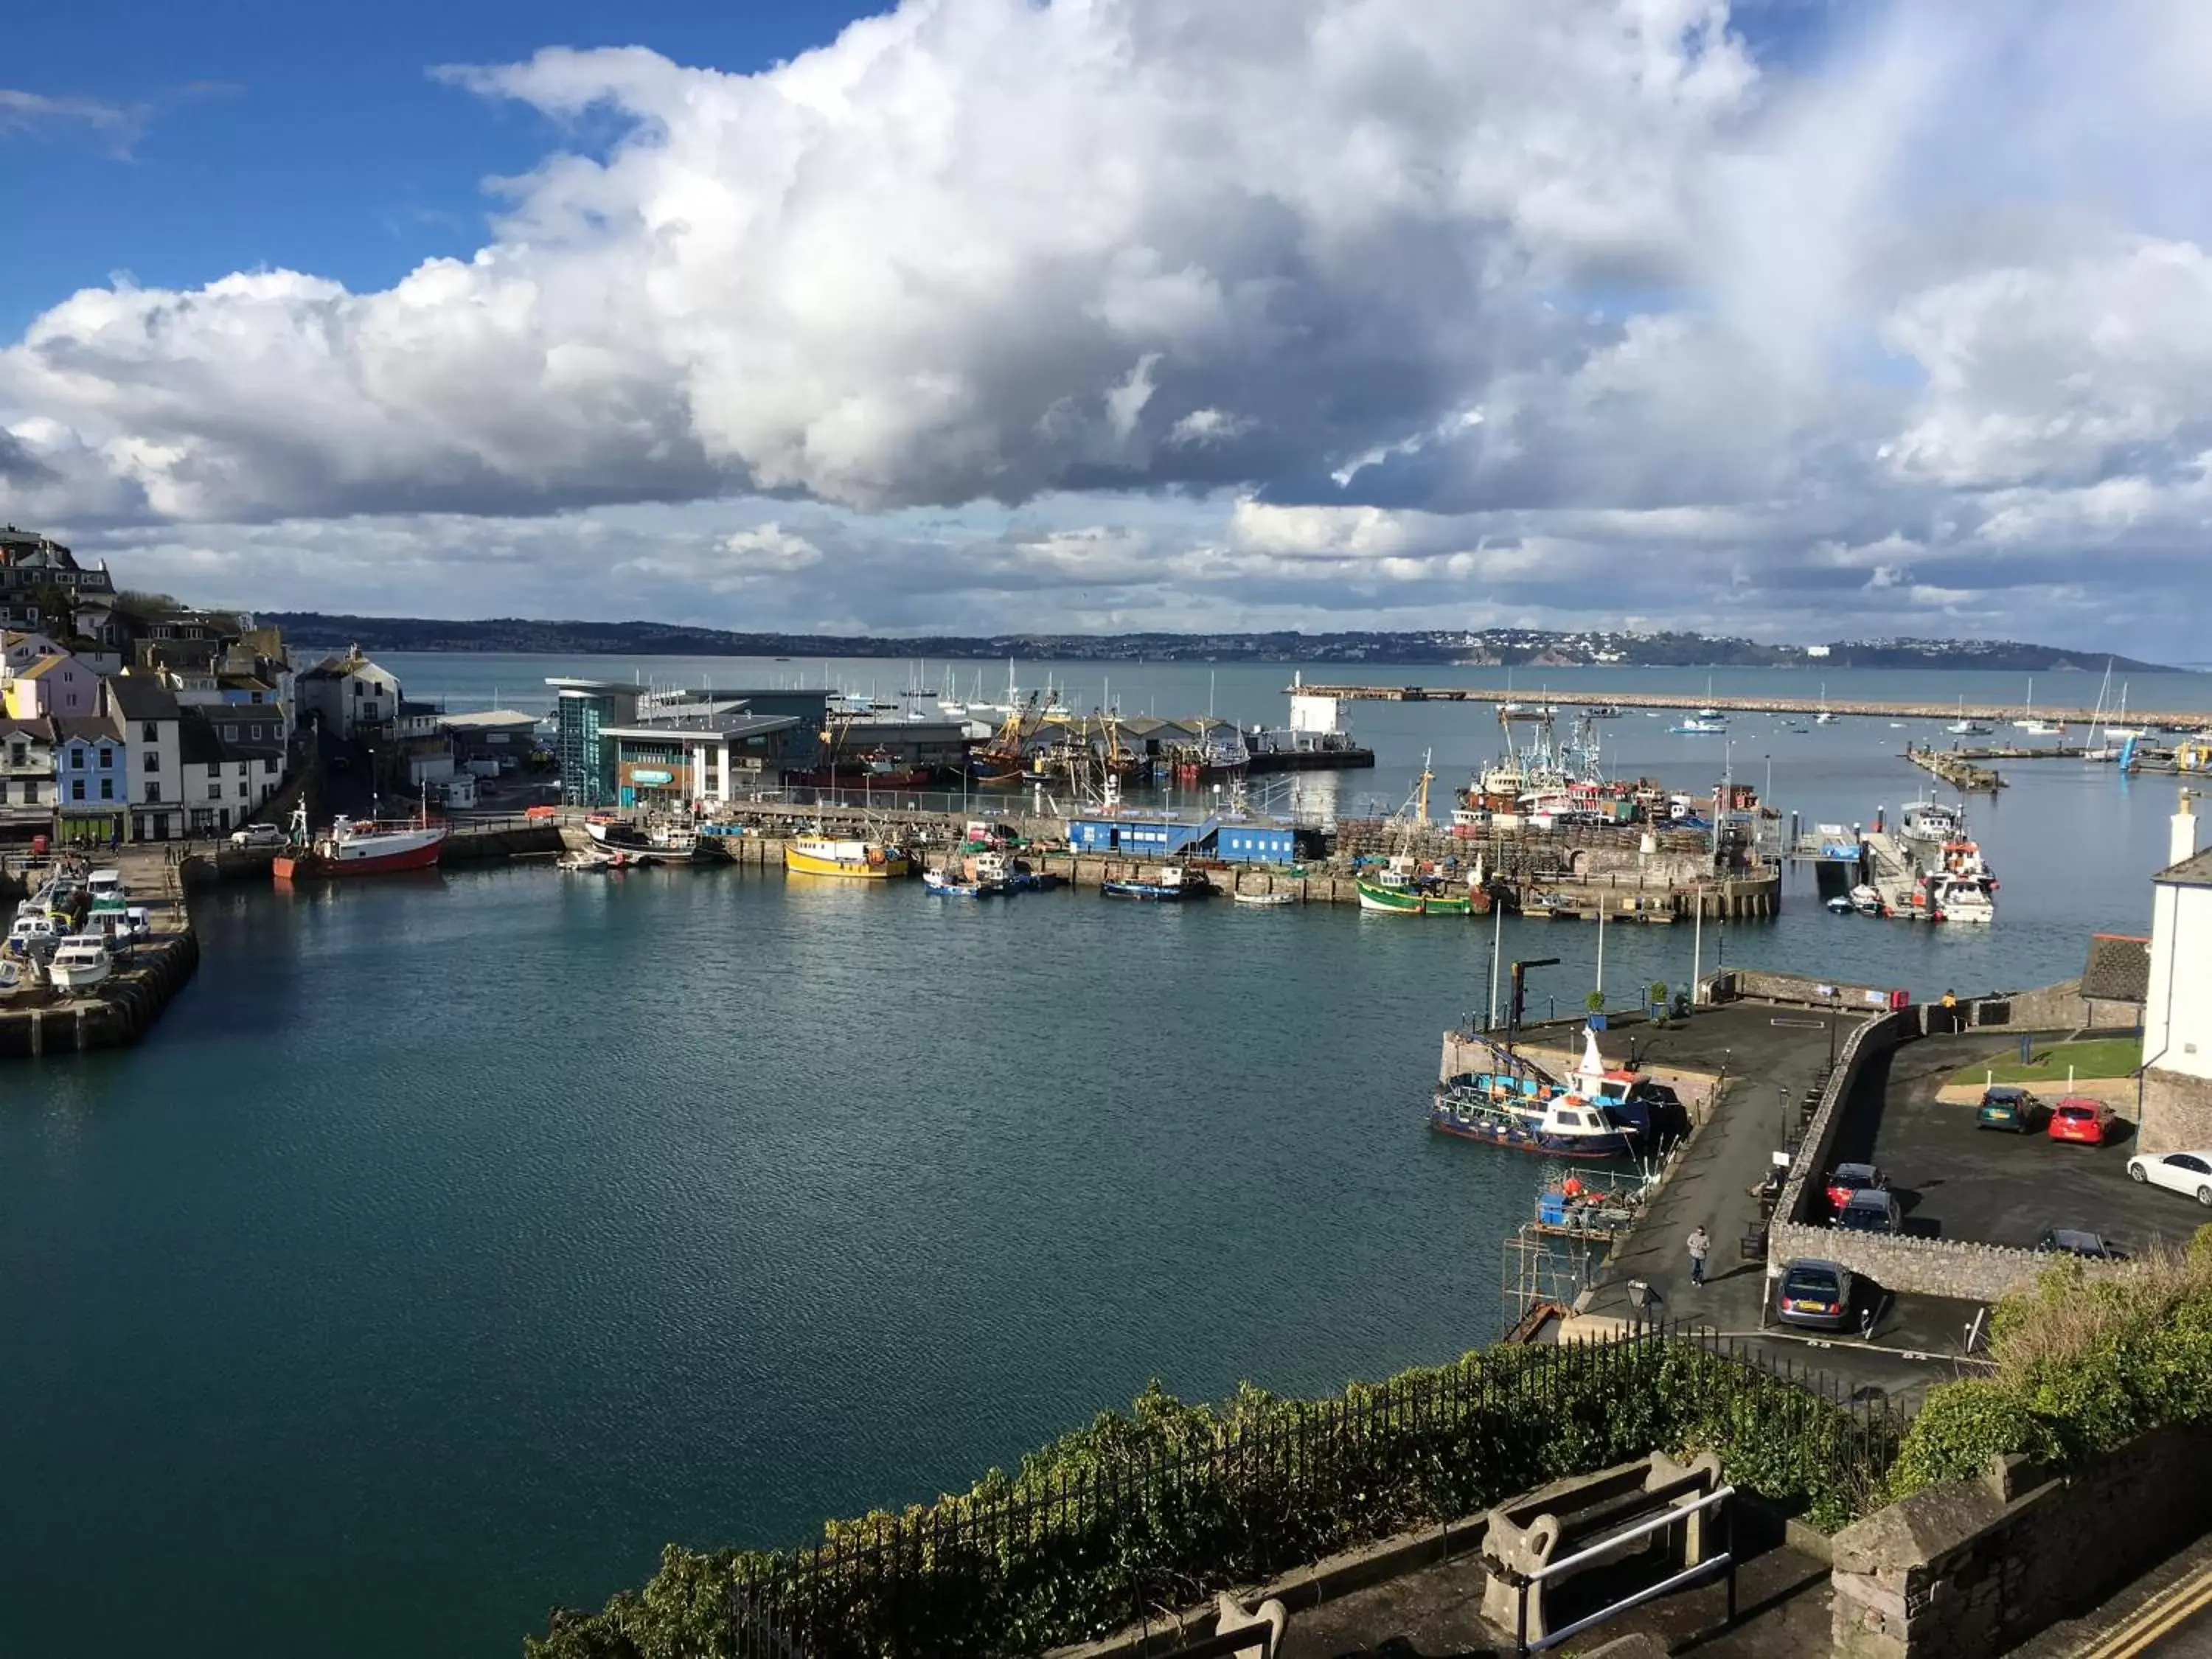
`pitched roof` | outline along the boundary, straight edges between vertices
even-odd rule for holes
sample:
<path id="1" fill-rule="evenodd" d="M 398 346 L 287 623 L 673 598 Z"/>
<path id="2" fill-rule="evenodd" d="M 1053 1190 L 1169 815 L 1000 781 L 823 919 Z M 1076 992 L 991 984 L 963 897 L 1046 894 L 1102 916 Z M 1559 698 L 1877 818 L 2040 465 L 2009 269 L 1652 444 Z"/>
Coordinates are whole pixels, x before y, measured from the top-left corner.
<path id="1" fill-rule="evenodd" d="M 198 710 L 185 709 L 180 712 L 179 732 L 180 763 L 187 765 L 218 764 L 226 758 L 223 744 L 214 728 Z"/>
<path id="2" fill-rule="evenodd" d="M 106 680 L 112 708 L 124 718 L 137 720 L 160 720 L 179 719 L 179 707 L 172 693 L 152 680 L 119 674 Z"/>
<path id="3" fill-rule="evenodd" d="M 124 740 L 106 720 L 98 717 L 57 716 L 52 720 L 58 741 L 79 740 L 96 744 L 122 744 Z"/>
<path id="4" fill-rule="evenodd" d="M 2153 877 L 2153 882 L 2162 884 L 2202 886 L 2212 886 L 2212 849 L 2207 849 L 2157 872 Z"/>
<path id="5" fill-rule="evenodd" d="M 40 677 L 64 664 L 73 663 L 75 659 L 66 653 L 58 651 L 52 654 L 42 655 L 15 672 L 17 678 L 33 678 Z"/>
<path id="6" fill-rule="evenodd" d="M 2084 998 L 2136 1003 L 2147 1000 L 2149 970 L 2149 941 L 2143 938 L 2100 933 L 2092 937 L 2087 960 L 2081 980 L 2080 993 Z"/>

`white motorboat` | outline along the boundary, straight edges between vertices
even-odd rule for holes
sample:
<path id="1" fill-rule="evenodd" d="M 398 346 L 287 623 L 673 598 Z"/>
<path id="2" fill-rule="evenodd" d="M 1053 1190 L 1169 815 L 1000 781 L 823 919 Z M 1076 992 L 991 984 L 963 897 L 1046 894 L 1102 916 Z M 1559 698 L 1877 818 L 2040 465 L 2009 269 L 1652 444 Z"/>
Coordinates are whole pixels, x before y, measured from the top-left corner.
<path id="1" fill-rule="evenodd" d="M 8 936 L 9 942 L 27 944 L 34 939 L 52 939 L 58 936 L 59 930 L 51 915 L 43 911 L 19 915 L 11 926 Z"/>
<path id="2" fill-rule="evenodd" d="M 1824 726 L 1835 723 L 1841 718 L 1829 709 L 1826 703 L 1825 682 L 1820 689 L 1820 708 L 1815 715 L 1814 724 Z"/>
<path id="3" fill-rule="evenodd" d="M 93 901 L 123 899 L 126 896 L 127 890 L 121 871 L 109 868 L 93 871 L 87 880 L 87 890 Z"/>
<path id="4" fill-rule="evenodd" d="M 1932 884 L 1936 918 L 1947 922 L 1968 925 L 1992 923 L 1995 911 L 1991 882 L 1986 877 L 1968 875 L 1940 877 Z"/>
<path id="5" fill-rule="evenodd" d="M 1901 829 L 1904 838 L 1939 846 L 1964 836 L 1963 814 L 1959 809 L 1929 799 L 1909 803 L 1905 807 Z"/>
<path id="6" fill-rule="evenodd" d="M 1856 913 L 1865 915 L 1881 915 L 1884 907 L 1881 896 L 1878 890 L 1868 884 L 1858 884 L 1850 890 L 1848 897 L 1850 907 Z"/>
<path id="7" fill-rule="evenodd" d="M 50 985 L 58 991 L 76 991 L 88 989 L 106 980 L 112 970 L 112 958 L 105 938 L 96 933 L 70 936 L 61 943 L 46 969 Z"/>
<path id="8" fill-rule="evenodd" d="M 1233 896 L 1236 902 L 1257 907 L 1277 907 L 1291 905 L 1297 902 L 1297 896 L 1288 891 L 1270 891 L 1267 892 L 1237 892 Z"/>

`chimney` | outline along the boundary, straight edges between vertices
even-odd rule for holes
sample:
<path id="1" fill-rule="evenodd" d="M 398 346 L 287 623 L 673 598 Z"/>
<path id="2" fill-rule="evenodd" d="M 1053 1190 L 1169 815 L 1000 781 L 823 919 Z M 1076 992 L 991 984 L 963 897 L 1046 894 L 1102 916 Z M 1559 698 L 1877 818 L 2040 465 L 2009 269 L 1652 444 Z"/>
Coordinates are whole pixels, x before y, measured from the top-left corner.
<path id="1" fill-rule="evenodd" d="M 2171 819 L 2169 865 L 2179 864 L 2194 856 L 2197 850 L 2197 821 L 2191 804 L 2199 792 L 2185 788 L 2179 792 L 2179 808 Z"/>

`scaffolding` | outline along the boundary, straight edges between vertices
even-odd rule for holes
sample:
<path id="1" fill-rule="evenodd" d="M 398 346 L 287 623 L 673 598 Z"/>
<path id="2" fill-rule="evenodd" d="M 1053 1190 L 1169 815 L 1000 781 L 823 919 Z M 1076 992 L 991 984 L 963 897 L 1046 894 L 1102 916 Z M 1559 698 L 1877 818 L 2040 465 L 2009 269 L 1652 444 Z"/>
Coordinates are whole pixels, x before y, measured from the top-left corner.
<path id="1" fill-rule="evenodd" d="M 1571 1308 L 1579 1295 L 1592 1286 L 1608 1241 L 1593 1241 L 1547 1236 L 1534 1220 L 1522 1223 L 1504 1243 L 1501 1297 L 1504 1329 L 1516 1330 L 1540 1307 Z"/>

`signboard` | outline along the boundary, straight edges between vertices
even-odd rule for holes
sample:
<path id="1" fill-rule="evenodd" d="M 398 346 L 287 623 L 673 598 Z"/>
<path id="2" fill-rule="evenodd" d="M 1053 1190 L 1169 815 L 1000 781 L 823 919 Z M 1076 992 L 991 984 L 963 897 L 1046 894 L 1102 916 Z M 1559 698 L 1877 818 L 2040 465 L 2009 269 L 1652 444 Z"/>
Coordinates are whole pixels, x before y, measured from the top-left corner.
<path id="1" fill-rule="evenodd" d="M 674 782 L 672 773 L 664 769 L 634 769 L 631 774 L 632 781 L 636 787 L 646 787 L 665 786 Z"/>

